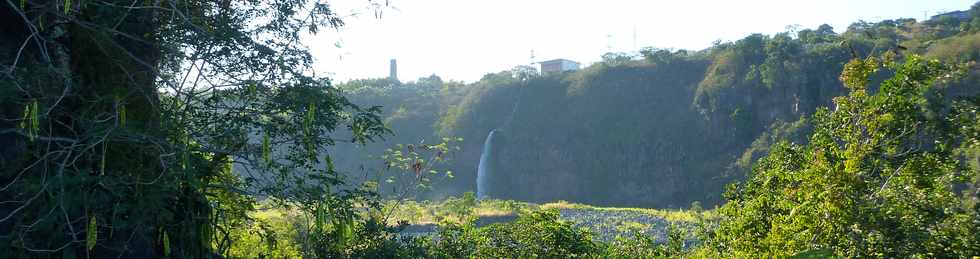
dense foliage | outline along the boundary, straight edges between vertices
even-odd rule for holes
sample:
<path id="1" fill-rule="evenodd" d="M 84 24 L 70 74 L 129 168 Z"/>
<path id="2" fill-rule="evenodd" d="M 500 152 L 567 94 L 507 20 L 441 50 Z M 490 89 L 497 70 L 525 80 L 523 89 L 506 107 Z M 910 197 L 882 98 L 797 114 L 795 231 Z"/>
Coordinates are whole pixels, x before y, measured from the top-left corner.
<path id="1" fill-rule="evenodd" d="M 935 87 L 944 80 L 953 79 L 957 70 L 938 61 L 912 56 L 903 63 L 886 64 L 895 74 L 873 91 L 868 78 L 880 73 L 880 60 L 873 58 L 851 60 L 840 77 L 850 91 L 849 95 L 835 98 L 833 109 L 821 108 L 813 117 L 813 131 L 808 144 L 776 143 L 767 156 L 757 161 L 747 182 L 728 189 L 728 203 L 718 210 L 723 218 L 709 245 L 723 254 L 733 256 L 786 256 L 810 250 L 823 250 L 839 256 L 869 258 L 968 257 L 980 253 L 980 209 L 976 204 L 977 195 L 975 187 L 968 188 L 979 169 L 967 165 L 958 151 L 977 148 L 977 100 L 955 102 L 953 107 L 948 106 Z"/>
<path id="2" fill-rule="evenodd" d="M 362 258 L 611 258 L 667 258 L 680 255 L 690 250 L 684 243 L 684 234 L 679 228 L 670 228 L 666 241 L 660 242 L 640 233 L 619 238 L 614 242 L 602 242 L 595 240 L 592 231 L 577 227 L 570 221 L 560 219 L 558 209 L 535 208 L 523 211 L 514 221 L 478 226 L 474 218 L 465 219 L 470 212 L 461 211 L 449 212 L 455 220 L 440 221 L 437 229 L 424 235 L 393 235 L 385 231 L 377 231 L 377 226 L 369 221 L 354 225 L 353 232 L 358 242 L 334 253 L 330 257 Z M 278 257 L 301 254 L 302 248 L 296 245 L 295 237 L 303 235 L 290 225 L 300 225 L 293 216 L 298 214 L 277 210 L 272 210 L 256 217 L 260 225 L 241 232 L 236 241 L 244 245 L 233 251 L 233 256 L 244 257 L 257 254 Z"/>
<path id="3" fill-rule="evenodd" d="M 305 1 L 7 1 L 0 4 L 2 22 L 2 73 L 0 83 L 0 183 L 0 246 L 5 258 L 68 257 L 160 257 L 199 258 L 228 253 L 233 237 L 228 233 L 247 224 L 256 197 L 273 198 L 287 204 L 299 204 L 304 213 L 314 216 L 308 225 L 314 239 L 301 243 L 309 254 L 337 244 L 325 242 L 332 233 L 348 233 L 324 226 L 351 224 L 354 204 L 366 204 L 367 191 L 337 188 L 343 177 L 335 172 L 325 148 L 336 141 L 329 135 L 344 130 L 344 141 L 364 142 L 386 132 L 375 109 L 362 109 L 348 102 L 326 79 L 315 77 L 310 69 L 312 58 L 299 41 L 302 34 L 343 25 L 326 3 Z"/>

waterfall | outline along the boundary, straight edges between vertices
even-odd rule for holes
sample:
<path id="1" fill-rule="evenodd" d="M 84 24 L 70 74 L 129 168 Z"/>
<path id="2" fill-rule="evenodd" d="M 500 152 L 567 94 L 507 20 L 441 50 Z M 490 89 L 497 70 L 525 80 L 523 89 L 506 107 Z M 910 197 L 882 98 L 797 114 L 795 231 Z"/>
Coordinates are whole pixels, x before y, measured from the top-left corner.
<path id="1" fill-rule="evenodd" d="M 492 150 L 492 143 L 496 130 L 497 129 L 490 130 L 490 132 L 485 141 L 482 152 L 479 162 L 477 174 L 477 198 L 482 199 L 490 197 L 487 192 L 487 181 L 492 171 L 490 167 L 490 158 Z"/>
<path id="2" fill-rule="evenodd" d="M 476 197 L 480 199 L 490 198 L 488 191 L 488 182 L 492 172 L 493 171 L 491 165 L 493 163 L 491 159 L 493 141 L 497 129 L 492 129 L 489 133 L 484 143 L 478 166 L 477 175 L 477 186 Z M 509 130 L 516 114 L 517 114 L 520 102 L 524 94 L 525 87 L 521 87 L 518 92 L 517 97 L 512 107 L 512 110 L 509 116 L 504 123 L 505 130 Z M 521 86 L 524 86 L 528 83 L 525 81 Z"/>

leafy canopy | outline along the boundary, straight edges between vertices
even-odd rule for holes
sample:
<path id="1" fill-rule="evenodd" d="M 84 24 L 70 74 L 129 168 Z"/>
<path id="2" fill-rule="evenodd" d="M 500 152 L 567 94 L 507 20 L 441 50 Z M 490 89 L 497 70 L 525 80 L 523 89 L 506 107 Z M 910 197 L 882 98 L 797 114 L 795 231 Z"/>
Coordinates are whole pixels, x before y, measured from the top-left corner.
<path id="1" fill-rule="evenodd" d="M 726 195 L 728 203 L 719 210 L 723 218 L 708 245 L 722 253 L 736 256 L 785 256 L 806 251 L 828 251 L 844 257 L 900 257 L 968 256 L 977 254 L 977 211 L 962 199 L 960 191 L 977 171 L 965 166 L 956 154 L 957 149 L 976 142 L 976 135 L 966 133 L 976 122 L 957 118 L 975 115 L 976 109 L 949 109 L 935 85 L 951 79 L 960 71 L 957 67 L 911 55 L 902 63 L 883 62 L 875 58 L 854 59 L 845 66 L 840 79 L 850 91 L 849 95 L 835 98 L 833 110 L 823 108 L 812 117 L 814 131 L 806 145 L 778 142 L 767 156 L 757 161 L 747 182 L 731 186 Z M 876 89 L 869 86 L 869 77 L 885 72 L 882 67 L 893 70 L 891 78 L 881 83 Z"/>

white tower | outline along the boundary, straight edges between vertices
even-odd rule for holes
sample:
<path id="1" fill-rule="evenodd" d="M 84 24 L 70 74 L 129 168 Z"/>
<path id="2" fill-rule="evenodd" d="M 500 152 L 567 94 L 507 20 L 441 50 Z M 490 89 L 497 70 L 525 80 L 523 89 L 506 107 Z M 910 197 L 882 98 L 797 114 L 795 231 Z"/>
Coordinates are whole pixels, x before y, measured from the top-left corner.
<path id="1" fill-rule="evenodd" d="M 389 79 L 394 81 L 398 81 L 397 74 L 397 68 L 396 59 L 391 59 L 390 62 L 390 72 Z"/>

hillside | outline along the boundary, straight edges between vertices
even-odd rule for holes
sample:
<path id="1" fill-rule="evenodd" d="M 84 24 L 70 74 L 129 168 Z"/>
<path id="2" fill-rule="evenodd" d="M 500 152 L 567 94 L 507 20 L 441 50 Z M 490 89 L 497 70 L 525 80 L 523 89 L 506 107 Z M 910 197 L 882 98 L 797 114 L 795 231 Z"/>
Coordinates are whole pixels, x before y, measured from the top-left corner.
<path id="1" fill-rule="evenodd" d="M 923 22 L 907 19 L 855 23 L 839 34 L 828 26 L 769 35 L 754 34 L 734 42 L 724 42 L 700 51 L 645 49 L 638 54 L 610 53 L 602 61 L 576 72 L 542 75 L 528 72 L 527 66 L 488 75 L 476 83 L 443 82 L 435 76 L 405 83 L 382 80 L 359 80 L 339 85 L 355 103 L 383 105 L 387 125 L 396 133 L 385 141 L 362 147 L 341 147 L 334 154 L 359 163 L 344 166 L 349 171 L 370 170 L 372 161 L 361 159 L 398 143 L 416 143 L 452 135 L 465 138 L 460 151 L 448 166 L 457 176 L 439 184 L 421 198 L 437 198 L 474 190 L 477 165 L 488 133 L 495 128 L 498 133 L 492 143 L 490 197 L 538 202 L 561 200 L 610 206 L 685 207 L 695 201 L 710 205 L 719 204 L 725 185 L 743 177 L 753 161 L 766 153 L 769 146 L 781 138 L 802 143 L 809 127 L 807 119 L 817 108 L 830 106 L 834 97 L 847 93 L 838 78 L 842 67 L 853 56 L 881 55 L 899 57 L 913 53 L 955 62 L 977 62 L 980 37 L 974 22 L 943 17 Z M 979 72 L 975 65 L 963 80 L 946 84 L 941 90 L 948 99 L 978 92 Z M 879 75 L 871 80 L 879 81 L 890 75 Z"/>

